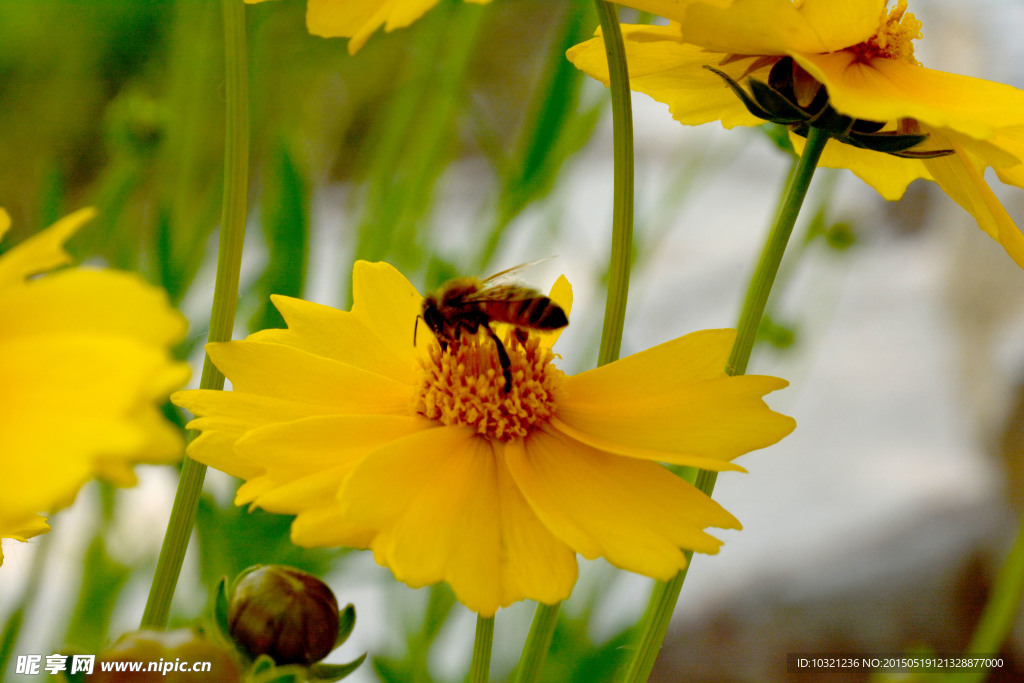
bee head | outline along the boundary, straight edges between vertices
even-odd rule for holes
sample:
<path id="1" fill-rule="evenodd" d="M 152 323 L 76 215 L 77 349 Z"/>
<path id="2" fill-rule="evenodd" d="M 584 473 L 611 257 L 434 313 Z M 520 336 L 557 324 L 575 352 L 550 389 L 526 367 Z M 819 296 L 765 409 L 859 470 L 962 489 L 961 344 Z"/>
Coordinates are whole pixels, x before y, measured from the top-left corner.
<path id="1" fill-rule="evenodd" d="M 440 331 L 444 326 L 444 318 L 441 312 L 436 295 L 430 294 L 425 297 L 422 304 L 422 319 L 435 335 L 438 335 Z"/>

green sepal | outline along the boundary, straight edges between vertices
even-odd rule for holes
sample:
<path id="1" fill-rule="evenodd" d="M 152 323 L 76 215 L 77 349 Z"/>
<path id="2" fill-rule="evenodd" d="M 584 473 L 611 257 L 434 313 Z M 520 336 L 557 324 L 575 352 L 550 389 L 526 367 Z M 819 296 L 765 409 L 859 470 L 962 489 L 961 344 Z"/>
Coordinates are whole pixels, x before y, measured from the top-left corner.
<path id="1" fill-rule="evenodd" d="M 272 658 L 267 655 L 260 655 L 253 663 L 248 672 L 246 679 L 247 683 L 304 683 L 307 679 L 306 669 L 300 665 L 294 665 L 277 666 Z"/>
<path id="2" fill-rule="evenodd" d="M 821 110 L 808 120 L 808 125 L 821 129 L 829 133 L 835 138 L 845 139 L 852 129 L 856 121 L 851 117 L 840 114 L 833 108 L 829 105 L 825 105 Z"/>
<path id="3" fill-rule="evenodd" d="M 837 141 L 860 148 L 910 159 L 930 159 L 953 154 L 953 150 L 910 151 L 913 147 L 925 141 L 928 136 L 923 134 L 905 134 L 894 131 L 880 131 L 886 123 L 862 119 L 856 119 L 839 113 L 828 104 L 827 95 L 823 90 L 807 108 L 802 108 L 775 86 L 752 78 L 747 80 L 752 94 L 747 93 L 738 83 L 725 73 L 706 64 L 705 68 L 721 77 L 752 115 L 770 122 L 787 126 L 798 136 L 807 137 L 811 128 L 816 128 L 824 131 Z M 788 82 L 778 81 L 788 87 Z"/>
<path id="4" fill-rule="evenodd" d="M 347 639 L 354 628 L 356 617 L 354 605 L 350 603 L 339 613 L 339 626 L 338 635 L 335 641 L 334 648 L 341 646 Z"/>
<path id="5" fill-rule="evenodd" d="M 367 656 L 365 652 L 363 655 L 349 663 L 339 665 L 318 663 L 309 667 L 310 680 L 328 682 L 341 680 L 351 674 L 363 663 Z"/>
<path id="6" fill-rule="evenodd" d="M 222 576 L 218 583 L 215 593 L 215 598 L 213 614 L 213 618 L 214 624 L 219 636 L 229 643 L 235 642 L 231 637 L 228 617 L 229 609 L 229 598 L 228 580 L 226 576 Z"/>
<path id="7" fill-rule="evenodd" d="M 254 660 L 249 673 L 254 676 L 260 675 L 276 667 L 274 660 L 269 655 L 261 655 Z"/>
<path id="8" fill-rule="evenodd" d="M 810 115 L 787 98 L 779 91 L 766 83 L 750 78 L 748 82 L 753 97 L 764 110 L 770 113 L 772 122 L 785 124 L 809 121 Z"/>
<path id="9" fill-rule="evenodd" d="M 847 135 L 854 145 L 879 152 L 892 153 L 903 152 L 923 142 L 929 137 L 925 134 L 902 134 L 892 131 L 873 133 L 860 133 L 852 131 Z M 953 150 L 934 150 L 941 153 L 951 153 Z"/>
<path id="10" fill-rule="evenodd" d="M 746 93 L 733 79 L 723 72 L 705 64 L 704 68 L 714 73 L 723 79 L 728 86 L 743 103 L 749 112 L 754 116 L 775 123 L 786 124 L 790 121 L 781 121 L 775 120 L 769 112 L 765 110 Z"/>

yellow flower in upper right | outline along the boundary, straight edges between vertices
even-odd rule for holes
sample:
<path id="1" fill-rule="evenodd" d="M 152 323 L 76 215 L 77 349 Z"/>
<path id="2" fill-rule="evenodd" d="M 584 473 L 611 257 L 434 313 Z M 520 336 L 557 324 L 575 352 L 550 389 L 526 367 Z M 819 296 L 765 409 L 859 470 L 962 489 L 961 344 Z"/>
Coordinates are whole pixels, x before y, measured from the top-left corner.
<path id="1" fill-rule="evenodd" d="M 980 227 L 1001 245 L 1019 266 L 1024 267 L 1024 237 L 984 180 L 985 169 L 991 165 L 1003 182 L 1024 188 L 1024 91 L 1007 85 L 921 67 L 914 57 L 913 40 L 921 37 L 921 25 L 902 0 L 889 12 L 887 0 L 616 0 L 621 4 L 666 17 L 669 26 L 622 25 L 632 88 L 668 105 L 674 118 L 690 126 L 718 120 L 726 127 L 760 125 L 765 119 L 788 125 L 799 151 L 810 126 L 828 129 L 831 135 L 819 164 L 834 168 L 848 168 L 889 200 L 900 199 L 908 184 L 918 178 L 932 180 L 976 219 Z M 601 38 L 573 46 L 566 55 L 580 69 L 607 85 L 609 72 Z"/>

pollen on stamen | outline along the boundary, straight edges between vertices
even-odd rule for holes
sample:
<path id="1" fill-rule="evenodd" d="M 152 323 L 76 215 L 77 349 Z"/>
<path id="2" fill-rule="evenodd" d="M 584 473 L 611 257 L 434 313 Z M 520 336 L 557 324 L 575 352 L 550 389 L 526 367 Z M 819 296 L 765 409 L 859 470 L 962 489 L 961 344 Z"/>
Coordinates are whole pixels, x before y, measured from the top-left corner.
<path id="1" fill-rule="evenodd" d="M 552 365 L 553 353 L 532 336 L 522 343 L 511 334 L 503 341 L 511 362 L 512 385 L 509 391 L 505 392 L 505 381 L 495 345 L 490 337 L 481 332 L 471 336 L 464 336 L 460 343 L 450 345 L 444 352 L 435 346 L 422 362 L 423 371 L 414 401 L 415 412 L 446 425 L 464 424 L 473 427 L 478 434 L 493 439 L 508 441 L 525 437 L 531 431 L 547 422 L 554 413 L 557 396 L 564 374 Z"/>
<path id="2" fill-rule="evenodd" d="M 846 49 L 855 54 L 859 60 L 864 61 L 879 57 L 904 61 L 919 65 L 914 56 L 913 40 L 920 39 L 922 24 L 912 13 L 907 12 L 907 0 L 899 0 L 896 7 L 887 15 L 883 11 L 878 32 L 868 40 Z"/>

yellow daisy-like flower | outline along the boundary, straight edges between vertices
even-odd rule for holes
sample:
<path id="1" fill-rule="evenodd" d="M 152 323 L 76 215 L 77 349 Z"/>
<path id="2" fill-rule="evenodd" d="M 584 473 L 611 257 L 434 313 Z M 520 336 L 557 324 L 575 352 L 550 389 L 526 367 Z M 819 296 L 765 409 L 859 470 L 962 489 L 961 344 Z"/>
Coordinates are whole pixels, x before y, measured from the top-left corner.
<path id="1" fill-rule="evenodd" d="M 353 55 L 364 45 L 372 34 L 383 26 L 386 32 L 409 26 L 438 4 L 441 0 L 307 0 L 307 29 L 311 34 L 326 37 L 349 37 L 348 52 Z M 475 4 L 487 4 L 492 0 L 463 0 Z M 244 0 L 251 5 L 266 0 Z"/>
<path id="2" fill-rule="evenodd" d="M 908 11 L 904 0 L 888 13 L 885 0 L 616 0 L 621 3 L 669 18 L 669 26 L 623 26 L 632 88 L 669 105 L 672 115 L 682 123 L 695 125 L 717 120 L 727 127 L 762 124 L 718 75 L 704 67 L 712 67 L 735 82 L 768 82 L 773 69 L 788 57 L 795 65 L 789 86 L 802 107 L 809 104 L 823 84 L 833 111 L 855 120 L 853 136 L 868 139 L 878 132 L 927 135 L 926 141 L 909 151 L 911 155 L 946 150 L 954 153 L 930 158 L 901 158 L 829 139 L 820 163 L 825 166 L 850 169 L 887 199 L 899 199 L 910 182 L 920 177 L 936 181 L 952 199 L 973 215 L 982 229 L 1001 244 L 1019 266 L 1024 267 L 1024 238 L 983 178 L 985 167 L 994 167 L 1002 181 L 1024 188 L 1024 91 L 1002 84 L 924 68 L 914 58 L 913 40 L 921 37 L 921 23 Z M 602 42 L 597 38 L 569 49 L 568 56 L 578 68 L 607 84 L 608 72 Z"/>
<path id="3" fill-rule="evenodd" d="M 133 463 L 170 463 L 180 458 L 185 447 L 179 431 L 163 418 L 158 407 L 170 392 L 184 385 L 191 374 L 187 364 L 173 361 L 167 347 L 185 337 L 186 320 L 169 306 L 166 295 L 133 274 L 90 268 L 68 268 L 36 277 L 70 261 L 61 245 L 95 213 L 92 209 L 82 209 L 0 255 L 0 441 L 0 537 L 23 540 L 49 530 L 42 514 L 70 505 L 83 483 L 99 476 L 123 487 L 136 484 Z M 7 213 L 0 209 L 0 238 L 11 226 Z"/>
<path id="4" fill-rule="evenodd" d="M 272 298 L 289 328 L 260 331 L 241 341 L 207 345 L 209 356 L 232 382 L 233 392 L 185 391 L 171 397 L 198 417 L 189 425 L 203 433 L 188 446 L 191 457 L 245 480 L 234 502 L 296 516 L 291 539 L 300 546 L 342 546 L 372 549 L 377 562 L 413 588 L 448 581 L 461 603 L 485 617 L 521 598 L 551 603 L 567 598 L 577 577 L 576 553 L 659 579 L 670 579 L 686 564 L 682 548 L 715 554 L 721 542 L 704 532 L 705 527 L 740 528 L 734 517 L 659 462 L 743 471 L 731 461 L 743 453 L 775 443 L 794 428 L 794 420 L 769 410 L 761 396 L 788 384 L 772 376 L 727 377 L 722 370 L 735 333 L 730 330 L 700 331 L 580 375 L 566 376 L 552 364 L 555 333 L 531 333 L 525 341 L 493 322 L 510 356 L 512 385 L 507 393 L 495 343 L 482 331 L 442 351 L 422 322 L 413 338 L 423 299 L 407 279 L 387 263 L 356 262 L 351 313 L 278 295 Z M 567 311 L 571 292 L 563 277 L 551 297 Z"/>

